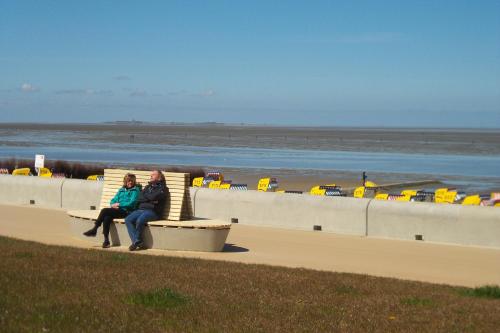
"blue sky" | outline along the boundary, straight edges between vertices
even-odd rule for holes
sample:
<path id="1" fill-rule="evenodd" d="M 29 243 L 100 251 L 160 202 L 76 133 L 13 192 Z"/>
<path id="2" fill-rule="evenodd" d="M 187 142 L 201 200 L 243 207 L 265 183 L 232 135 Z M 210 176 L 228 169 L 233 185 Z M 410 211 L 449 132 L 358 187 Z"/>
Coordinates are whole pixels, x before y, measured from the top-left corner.
<path id="1" fill-rule="evenodd" d="M 122 120 L 252 123 L 292 125 L 450 127 L 500 127 L 500 1 L 80 1 L 0 1 L 0 121 L 91 122 Z"/>

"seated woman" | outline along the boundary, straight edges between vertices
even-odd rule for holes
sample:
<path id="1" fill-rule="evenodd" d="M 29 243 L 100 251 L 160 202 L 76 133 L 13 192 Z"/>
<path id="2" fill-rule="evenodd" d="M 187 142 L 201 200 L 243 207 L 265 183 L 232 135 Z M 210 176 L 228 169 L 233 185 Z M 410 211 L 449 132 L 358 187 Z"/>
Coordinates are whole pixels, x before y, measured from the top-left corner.
<path id="1" fill-rule="evenodd" d="M 125 223 L 132 243 L 129 248 L 130 251 L 134 251 L 138 249 L 145 249 L 142 237 L 143 230 L 149 221 L 157 220 L 161 217 L 165 204 L 168 199 L 168 191 L 163 173 L 159 170 L 154 170 L 151 174 L 149 184 L 140 192 L 138 200 L 138 209 L 125 218 Z"/>
<path id="2" fill-rule="evenodd" d="M 83 233 L 85 236 L 92 237 L 96 236 L 98 228 L 103 224 L 103 229 L 104 241 L 102 245 L 103 248 L 110 248 L 109 235 L 109 230 L 114 218 L 123 218 L 136 209 L 140 191 L 140 187 L 136 183 L 136 176 L 129 173 L 125 175 L 123 182 L 123 187 L 119 189 L 119 190 L 110 202 L 110 208 L 102 208 L 93 228 Z"/>

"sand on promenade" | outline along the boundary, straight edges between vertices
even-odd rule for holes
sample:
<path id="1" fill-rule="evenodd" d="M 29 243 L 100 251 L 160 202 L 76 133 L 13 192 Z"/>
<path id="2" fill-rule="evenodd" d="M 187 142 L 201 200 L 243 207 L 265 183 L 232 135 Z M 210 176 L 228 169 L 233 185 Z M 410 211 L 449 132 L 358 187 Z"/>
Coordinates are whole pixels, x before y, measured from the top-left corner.
<path id="1" fill-rule="evenodd" d="M 178 256 L 295 267 L 341 272 L 348 272 L 429 282 L 473 287 L 488 284 L 500 284 L 500 250 L 475 247 L 466 247 L 428 243 L 367 238 L 352 236 L 344 236 L 328 233 L 301 231 L 239 225 L 233 225 L 227 241 L 227 251 L 220 253 L 208 253 L 149 250 L 138 252 L 144 254 Z M 0 235 L 49 244 L 99 249 L 99 244 L 93 241 L 80 240 L 71 233 L 65 211 L 21 206 L 0 205 Z M 114 251 L 127 251 L 126 247 L 118 247 L 109 250 Z"/>

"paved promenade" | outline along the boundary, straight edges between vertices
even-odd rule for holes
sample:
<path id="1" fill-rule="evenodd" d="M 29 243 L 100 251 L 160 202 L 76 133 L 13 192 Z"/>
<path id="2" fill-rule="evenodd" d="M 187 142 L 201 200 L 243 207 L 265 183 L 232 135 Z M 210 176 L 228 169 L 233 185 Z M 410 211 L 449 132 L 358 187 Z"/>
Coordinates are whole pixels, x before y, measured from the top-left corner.
<path id="1" fill-rule="evenodd" d="M 138 252 L 142 254 L 179 256 L 199 258 L 306 268 L 330 271 L 356 273 L 455 285 L 474 286 L 489 284 L 500 284 L 500 250 L 405 241 L 389 240 L 337 235 L 321 232 L 300 231 L 238 225 L 233 225 L 227 241 L 226 252 L 218 253 L 178 252 L 173 251 L 149 250 Z M 65 211 L 27 207 L 0 205 L 0 235 L 50 244 L 99 249 L 99 243 L 79 239 L 71 234 Z M 127 251 L 127 247 L 121 246 L 106 251 Z"/>

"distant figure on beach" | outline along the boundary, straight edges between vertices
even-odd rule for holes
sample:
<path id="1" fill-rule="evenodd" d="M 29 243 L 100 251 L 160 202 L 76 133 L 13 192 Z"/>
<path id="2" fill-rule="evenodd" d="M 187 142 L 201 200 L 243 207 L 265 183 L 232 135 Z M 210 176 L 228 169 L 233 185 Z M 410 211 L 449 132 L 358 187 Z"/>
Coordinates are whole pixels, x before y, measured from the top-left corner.
<path id="1" fill-rule="evenodd" d="M 154 170 L 151 175 L 149 184 L 140 192 L 138 200 L 138 209 L 126 217 L 125 221 L 129 235 L 131 239 L 132 243 L 129 248 L 130 251 L 133 251 L 144 248 L 142 237 L 142 233 L 145 226 L 149 221 L 158 220 L 162 214 L 166 200 L 167 200 L 168 192 L 166 185 L 165 178 L 162 172 L 158 170 Z"/>
<path id="2" fill-rule="evenodd" d="M 102 245 L 103 248 L 110 248 L 109 234 L 110 226 L 114 218 L 123 218 L 136 209 L 141 188 L 136 183 L 136 175 L 129 173 L 124 176 L 123 185 L 112 199 L 110 202 L 110 208 L 102 208 L 93 228 L 83 233 L 85 236 L 92 237 L 96 236 L 98 228 L 103 224 L 103 229 L 104 241 Z"/>

